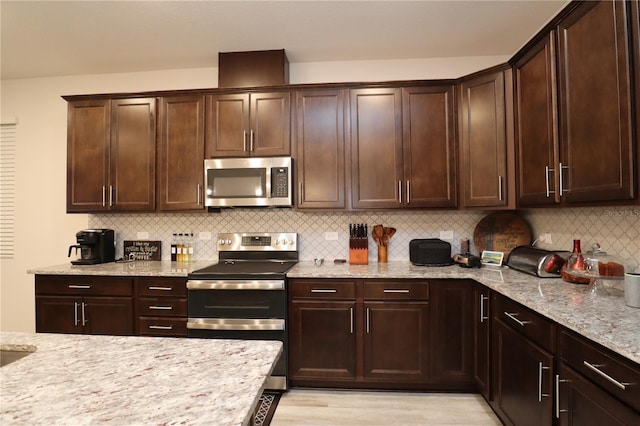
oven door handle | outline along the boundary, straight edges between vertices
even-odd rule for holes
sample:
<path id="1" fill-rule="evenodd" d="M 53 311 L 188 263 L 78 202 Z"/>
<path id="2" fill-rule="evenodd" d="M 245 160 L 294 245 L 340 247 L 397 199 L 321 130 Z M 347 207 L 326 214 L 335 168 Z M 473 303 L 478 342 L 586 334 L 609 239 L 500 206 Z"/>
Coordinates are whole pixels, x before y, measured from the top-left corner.
<path id="1" fill-rule="evenodd" d="M 221 330 L 238 330 L 242 331 L 263 330 L 285 330 L 285 319 L 236 319 L 222 318 L 188 318 L 187 325 L 187 329 Z"/>
<path id="2" fill-rule="evenodd" d="M 285 290 L 285 280 L 188 280 L 186 285 L 187 289 L 194 290 Z"/>

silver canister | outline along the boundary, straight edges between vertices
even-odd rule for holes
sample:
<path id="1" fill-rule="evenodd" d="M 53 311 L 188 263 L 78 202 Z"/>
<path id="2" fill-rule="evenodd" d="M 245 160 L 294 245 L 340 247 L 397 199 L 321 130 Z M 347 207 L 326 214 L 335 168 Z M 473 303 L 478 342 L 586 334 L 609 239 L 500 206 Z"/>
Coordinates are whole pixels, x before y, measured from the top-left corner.
<path id="1" fill-rule="evenodd" d="M 624 291 L 625 303 L 629 306 L 637 308 L 640 308 L 640 273 L 625 273 L 624 284 Z"/>

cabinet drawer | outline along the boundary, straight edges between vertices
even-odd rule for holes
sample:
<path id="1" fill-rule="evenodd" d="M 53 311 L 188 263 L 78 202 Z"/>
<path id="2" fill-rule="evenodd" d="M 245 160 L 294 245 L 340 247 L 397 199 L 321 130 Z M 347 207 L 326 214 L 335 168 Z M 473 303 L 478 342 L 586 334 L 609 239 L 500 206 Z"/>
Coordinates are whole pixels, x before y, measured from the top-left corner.
<path id="1" fill-rule="evenodd" d="M 167 278 L 156 278 L 150 277 L 148 278 L 136 278 L 135 283 L 137 295 L 142 296 L 160 297 L 165 296 L 182 297 L 186 297 L 187 293 L 186 284 L 186 278 L 177 278 L 173 279 Z"/>
<path id="2" fill-rule="evenodd" d="M 563 330 L 560 334 L 560 355 L 566 364 L 600 387 L 640 412 L 640 365 L 635 363 L 596 345 L 596 344 L 574 334 Z"/>
<path id="3" fill-rule="evenodd" d="M 429 300 L 429 287 L 428 282 L 405 282 L 401 281 L 393 282 L 365 281 L 363 288 L 364 299 L 390 300 Z"/>
<path id="4" fill-rule="evenodd" d="M 141 317 L 138 319 L 139 335 L 148 336 L 164 336 L 187 337 L 187 318 L 185 317 L 181 318 Z"/>
<path id="5" fill-rule="evenodd" d="M 138 315 L 143 316 L 187 316 L 187 299 L 185 298 L 180 299 L 166 298 L 140 298 L 138 304 Z"/>
<path id="6" fill-rule="evenodd" d="M 555 346 L 555 326 L 554 322 L 511 300 L 505 297 L 494 295 L 494 316 L 499 319 L 507 325 L 526 337 L 536 343 L 549 352 L 553 353 Z"/>
<path id="7" fill-rule="evenodd" d="M 289 281 L 289 291 L 290 297 L 308 298 L 355 299 L 356 293 L 356 283 L 352 281 L 327 280 L 322 279 L 320 280 L 293 280 Z"/>
<path id="8" fill-rule="evenodd" d="M 35 282 L 35 294 L 79 295 L 129 296 L 133 295 L 132 285 L 133 279 L 124 277 L 92 276 L 36 275 Z"/>

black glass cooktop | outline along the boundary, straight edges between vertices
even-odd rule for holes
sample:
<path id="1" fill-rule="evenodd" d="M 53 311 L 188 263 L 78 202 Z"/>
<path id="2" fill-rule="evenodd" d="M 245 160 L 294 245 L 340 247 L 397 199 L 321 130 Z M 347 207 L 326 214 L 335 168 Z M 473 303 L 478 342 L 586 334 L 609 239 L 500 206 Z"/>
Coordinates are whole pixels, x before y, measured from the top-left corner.
<path id="1" fill-rule="evenodd" d="M 205 278 L 209 279 L 222 278 L 242 278 L 256 276 L 263 278 L 266 276 L 283 276 L 289 269 L 295 265 L 296 261 L 251 261 L 235 260 L 237 261 L 226 260 L 192 272 L 189 276 L 195 278 Z"/>

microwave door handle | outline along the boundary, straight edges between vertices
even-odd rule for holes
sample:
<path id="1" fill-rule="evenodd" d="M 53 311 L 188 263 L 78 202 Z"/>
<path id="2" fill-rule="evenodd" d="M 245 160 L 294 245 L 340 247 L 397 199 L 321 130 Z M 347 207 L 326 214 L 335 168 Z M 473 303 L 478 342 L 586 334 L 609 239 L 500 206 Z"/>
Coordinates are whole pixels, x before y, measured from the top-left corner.
<path id="1" fill-rule="evenodd" d="M 273 195 L 272 192 L 272 175 L 271 171 L 272 171 L 270 167 L 265 167 L 265 198 L 270 199 L 271 199 Z"/>

